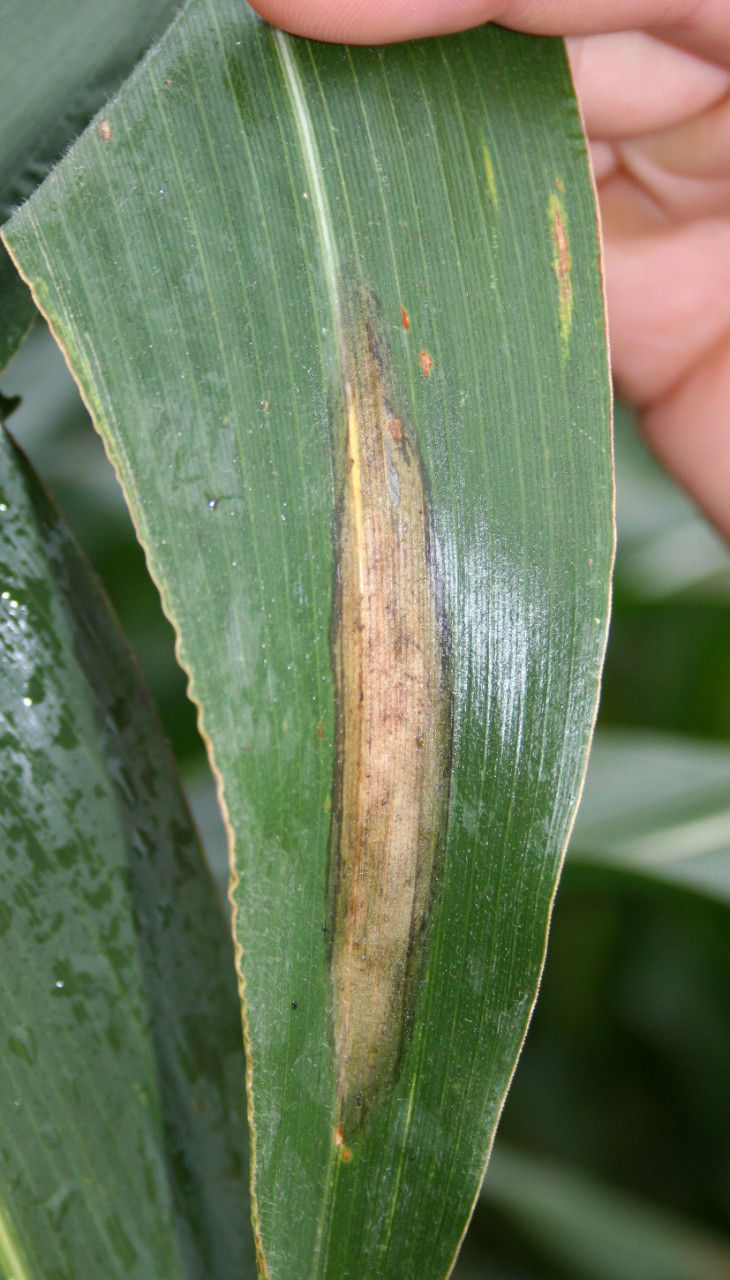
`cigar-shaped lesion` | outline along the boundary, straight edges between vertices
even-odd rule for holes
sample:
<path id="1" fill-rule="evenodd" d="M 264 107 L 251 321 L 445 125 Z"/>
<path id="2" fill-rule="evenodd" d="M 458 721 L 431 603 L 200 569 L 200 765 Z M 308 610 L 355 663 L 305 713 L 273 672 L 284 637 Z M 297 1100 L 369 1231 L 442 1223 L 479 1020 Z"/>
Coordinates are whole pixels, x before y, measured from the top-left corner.
<path id="1" fill-rule="evenodd" d="M 343 323 L 343 435 L 337 538 L 337 583 L 333 629 L 337 740 L 331 846 L 333 913 L 331 962 L 339 1124 L 347 1139 L 394 1079 L 403 1047 L 406 1023 L 421 962 L 447 802 L 450 749 L 450 715 L 444 623 L 435 543 L 417 440 L 400 407 L 374 301 L 365 287 L 357 288 Z"/>

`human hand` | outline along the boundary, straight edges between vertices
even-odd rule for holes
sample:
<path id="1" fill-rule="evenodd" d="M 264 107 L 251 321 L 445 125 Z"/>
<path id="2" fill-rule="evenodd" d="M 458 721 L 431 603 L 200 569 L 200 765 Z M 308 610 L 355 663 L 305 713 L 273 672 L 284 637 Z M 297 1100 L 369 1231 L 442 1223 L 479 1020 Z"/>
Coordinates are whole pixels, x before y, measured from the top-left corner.
<path id="1" fill-rule="evenodd" d="M 638 409 L 643 430 L 654 451 L 724 533 L 730 537 L 730 7 L 725 0 L 481 0 L 254 0 L 255 7 L 270 21 L 296 33 L 330 41 L 377 43 L 457 31 L 487 20 L 534 33 L 567 35 L 573 73 L 591 147 L 602 215 L 612 365 L 618 390 Z"/>

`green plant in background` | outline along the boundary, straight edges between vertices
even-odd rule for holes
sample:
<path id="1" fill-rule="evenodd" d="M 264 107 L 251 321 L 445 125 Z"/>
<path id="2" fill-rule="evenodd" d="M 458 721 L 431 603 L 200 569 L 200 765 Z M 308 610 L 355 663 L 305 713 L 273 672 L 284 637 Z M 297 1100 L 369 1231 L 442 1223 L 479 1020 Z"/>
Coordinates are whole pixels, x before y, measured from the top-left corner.
<path id="1" fill-rule="evenodd" d="M 261 1267 L 271 1275 L 445 1275 L 466 1222 L 535 993 L 553 888 L 584 765 L 603 642 L 611 548 L 608 400 L 592 196 L 560 45 L 492 31 L 383 52 L 322 49 L 269 32 L 238 3 L 195 0 L 6 230 L 7 242 L 60 340 L 118 472 L 198 702 L 234 839 L 236 926 L 248 1001 L 256 1231 Z M 243 1146 L 243 1064 L 231 947 L 160 734 L 120 640 L 58 516 L 11 444 L 3 451 L 4 707 L 3 999 L 5 1134 L 0 1192 L 0 1251 L 6 1275 L 252 1276 Z M 600 734 L 566 872 L 541 999 L 457 1275 L 716 1276 L 726 1273 L 726 957 L 728 724 L 727 555 L 642 456 L 620 421 L 617 607 Z M 342 449 L 351 387 L 361 378 L 360 419 L 386 420 L 393 448 L 418 444 L 428 497 L 450 701 L 449 813 L 396 1067 L 358 1128 L 338 1108 L 327 932 L 332 922 L 327 886 L 335 749 L 335 687 L 330 642 Z M 12 430 L 56 494 L 104 578 L 157 701 L 221 888 L 228 878 L 225 838 L 170 635 L 98 442 L 49 333 L 37 325 L 3 379 Z M 32 160 L 54 159 L 172 14 L 90 2 L 85 8 L 38 7 L 59 100 L 79 102 L 50 143 L 47 122 L 59 114 L 45 77 L 26 99 L 24 152 L 4 141 L 5 204 L 16 203 Z M 71 10 L 86 24 L 119 18 L 119 44 L 80 69 L 62 56 Z M 33 311 L 8 262 L 4 339 L 10 355 Z M 360 278 L 376 301 L 355 350 L 346 299 Z M 21 6 L 6 4 L 19 58 L 27 29 Z"/>

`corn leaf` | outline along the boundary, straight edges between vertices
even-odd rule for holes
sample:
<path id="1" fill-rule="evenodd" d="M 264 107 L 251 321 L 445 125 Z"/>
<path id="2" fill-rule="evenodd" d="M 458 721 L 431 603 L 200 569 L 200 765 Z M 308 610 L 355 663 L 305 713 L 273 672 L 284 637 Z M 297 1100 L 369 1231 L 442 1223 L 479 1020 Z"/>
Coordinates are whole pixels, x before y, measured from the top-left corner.
<path id="1" fill-rule="evenodd" d="M 5 432 L 0 437 L 0 723 L 2 727 L 0 843 L 0 963 L 2 967 L 0 1085 L 4 1127 L 0 1144 L 0 1273 L 15 1280 L 76 1280 L 80 1275 L 143 1279 L 252 1275 L 243 1120 L 244 1069 L 230 941 L 221 905 L 201 856 L 159 726 L 107 606 L 61 519 Z"/>
<path id="2" fill-rule="evenodd" d="M 63 347 L 116 468 L 177 639 L 223 796 L 231 843 L 236 928 L 249 1054 L 254 1216 L 262 1275 L 438 1277 L 448 1272 L 472 1206 L 538 986 L 553 895 L 584 772 L 605 640 L 613 541 L 609 387 L 594 198 L 562 44 L 485 27 L 469 34 L 386 49 L 343 49 L 296 40 L 267 28 L 238 0 L 192 0 L 151 56 L 6 229 L 6 242 Z"/>
<path id="3" fill-rule="evenodd" d="M 1 47 L 0 52 L 0 221 L 4 221 L 13 207 L 30 194 L 62 152 L 117 87 L 151 42 L 164 31 L 180 0 L 35 0 L 31 6 L 24 0 L 0 0 Z M 36 315 L 31 298 L 4 251 L 0 249 L 0 369 L 10 359 Z"/>

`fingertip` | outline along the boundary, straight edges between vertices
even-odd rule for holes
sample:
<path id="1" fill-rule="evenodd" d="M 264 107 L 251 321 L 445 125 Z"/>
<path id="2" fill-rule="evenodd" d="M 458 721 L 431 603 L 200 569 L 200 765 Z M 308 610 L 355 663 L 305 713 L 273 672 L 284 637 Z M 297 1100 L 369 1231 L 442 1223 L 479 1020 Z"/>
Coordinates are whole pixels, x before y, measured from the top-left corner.
<path id="1" fill-rule="evenodd" d="M 324 41 L 358 44 L 373 44 L 388 43 L 464 30 L 488 20 L 499 6 L 489 0 L 252 0 L 253 7 L 268 22 L 294 34 Z"/>
<path id="2" fill-rule="evenodd" d="M 653 452 L 691 495 L 716 527 L 730 540 L 730 334 L 728 332 L 665 398 L 641 414 L 641 426 Z"/>

